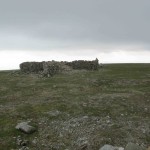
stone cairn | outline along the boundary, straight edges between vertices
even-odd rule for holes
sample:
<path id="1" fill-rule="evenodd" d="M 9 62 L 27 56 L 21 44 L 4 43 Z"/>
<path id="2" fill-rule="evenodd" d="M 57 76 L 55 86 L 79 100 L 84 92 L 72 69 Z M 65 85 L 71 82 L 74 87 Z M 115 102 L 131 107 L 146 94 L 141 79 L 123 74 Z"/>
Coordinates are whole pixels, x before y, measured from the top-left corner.
<path id="1" fill-rule="evenodd" d="M 66 71 L 68 71 L 73 69 L 82 70 L 80 69 L 91 70 L 97 70 L 99 69 L 99 65 L 97 57 L 96 60 L 90 61 L 81 60 L 71 61 L 73 62 L 62 61 L 60 62 L 52 60 L 52 61 L 35 62 L 24 62 L 20 64 L 20 70 L 25 73 L 34 73 L 39 74 L 44 77 L 49 77 L 61 72 Z"/>

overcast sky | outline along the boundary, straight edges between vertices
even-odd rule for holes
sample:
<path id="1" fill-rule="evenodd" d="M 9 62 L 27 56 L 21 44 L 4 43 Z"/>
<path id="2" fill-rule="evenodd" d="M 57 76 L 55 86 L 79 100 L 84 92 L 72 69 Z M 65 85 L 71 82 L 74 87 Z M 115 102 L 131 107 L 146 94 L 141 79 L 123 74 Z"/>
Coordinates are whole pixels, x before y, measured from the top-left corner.
<path id="1" fill-rule="evenodd" d="M 101 63 L 129 63 L 127 62 L 136 63 L 140 62 L 146 63 L 150 63 L 150 0 L 0 0 L 0 70 L 7 69 L 14 69 L 19 67 L 19 63 L 26 61 L 63 60 L 67 60 L 69 61 L 77 59 L 86 59 L 91 60 L 97 57 Z"/>

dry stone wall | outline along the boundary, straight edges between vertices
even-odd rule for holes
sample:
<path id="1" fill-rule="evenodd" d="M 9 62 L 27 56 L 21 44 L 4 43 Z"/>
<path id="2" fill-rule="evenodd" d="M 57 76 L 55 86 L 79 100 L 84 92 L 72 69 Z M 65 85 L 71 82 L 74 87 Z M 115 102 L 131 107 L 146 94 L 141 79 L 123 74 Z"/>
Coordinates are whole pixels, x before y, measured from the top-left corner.
<path id="1" fill-rule="evenodd" d="M 49 77 L 54 75 L 60 72 L 61 70 L 59 62 L 51 61 L 47 61 L 49 62 L 43 62 L 43 70 L 42 75 L 45 76 Z"/>
<path id="2" fill-rule="evenodd" d="M 70 66 L 74 69 L 78 69 L 81 70 L 79 69 L 93 70 L 98 70 L 99 66 L 98 60 L 96 57 L 96 59 L 92 61 L 78 60 L 70 62 L 65 63 Z"/>
<path id="3" fill-rule="evenodd" d="M 20 64 L 20 68 L 22 72 L 29 73 L 40 73 L 38 72 L 43 71 L 43 62 L 24 62 Z"/>
<path id="4" fill-rule="evenodd" d="M 63 71 L 67 71 L 72 69 L 76 69 L 81 70 L 79 69 L 94 70 L 98 70 L 99 66 L 98 61 L 98 59 L 91 61 L 87 61 L 81 60 L 69 62 L 63 61 L 60 62 L 56 61 L 51 61 L 35 62 L 25 62 L 20 64 L 20 70 L 25 73 L 37 73 L 41 74 L 41 76 L 49 77 L 54 75 Z"/>

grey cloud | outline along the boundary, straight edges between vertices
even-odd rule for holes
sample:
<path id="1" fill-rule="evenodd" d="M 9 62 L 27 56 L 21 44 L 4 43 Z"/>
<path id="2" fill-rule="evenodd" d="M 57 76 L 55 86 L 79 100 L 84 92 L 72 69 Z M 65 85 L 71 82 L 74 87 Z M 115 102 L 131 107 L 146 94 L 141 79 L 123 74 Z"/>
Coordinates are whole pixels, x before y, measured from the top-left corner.
<path id="1" fill-rule="evenodd" d="M 150 45 L 150 29 L 149 31 L 150 23 L 150 0 L 127 0 L 123 1 L 119 0 L 57 0 L 28 0 L 24 1 L 18 0 L 9 1 L 11 0 L 0 1 L 0 40 L 1 42 L 0 49 L 40 49 L 63 48 L 84 47 L 97 48 L 104 44 L 109 45 L 139 45 L 145 47 L 149 49 Z"/>

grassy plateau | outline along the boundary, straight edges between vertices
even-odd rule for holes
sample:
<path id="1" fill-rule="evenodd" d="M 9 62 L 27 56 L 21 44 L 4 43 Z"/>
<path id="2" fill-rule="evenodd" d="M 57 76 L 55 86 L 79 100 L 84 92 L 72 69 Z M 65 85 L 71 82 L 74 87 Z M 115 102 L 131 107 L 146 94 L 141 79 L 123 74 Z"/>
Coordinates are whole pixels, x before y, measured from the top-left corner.
<path id="1" fill-rule="evenodd" d="M 0 71 L 0 150 L 4 150 L 19 149 L 16 143 L 16 138 L 19 136 L 24 139 L 29 140 L 29 144 L 28 147 L 32 150 L 86 150 L 84 149 L 93 150 L 97 150 L 105 144 L 110 144 L 116 146 L 120 146 L 124 147 L 128 142 L 132 142 L 137 143 L 146 147 L 150 146 L 150 64 L 108 64 L 96 71 L 74 70 L 67 73 L 61 73 L 49 78 L 41 78 L 34 74 L 23 74 L 18 70 L 14 71 Z M 37 128 L 37 132 L 30 134 L 25 134 L 15 129 L 15 126 L 22 121 L 31 121 L 31 124 Z M 33 144 L 33 140 L 38 142 Z"/>

